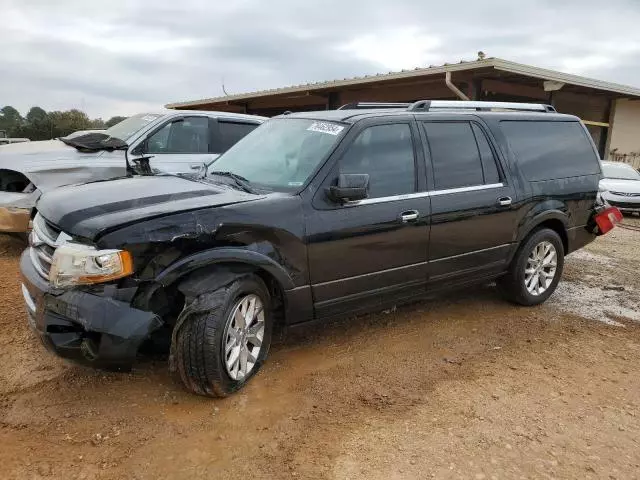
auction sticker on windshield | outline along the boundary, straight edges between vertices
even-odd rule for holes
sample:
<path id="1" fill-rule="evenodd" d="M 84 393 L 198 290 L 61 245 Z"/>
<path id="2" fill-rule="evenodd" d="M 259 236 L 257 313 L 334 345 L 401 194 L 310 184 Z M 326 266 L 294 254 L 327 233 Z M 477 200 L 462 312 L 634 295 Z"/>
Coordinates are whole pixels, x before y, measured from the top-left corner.
<path id="1" fill-rule="evenodd" d="M 309 131 L 311 131 L 328 134 L 338 136 L 345 127 L 335 124 L 326 122 L 315 122 L 306 129 Z"/>

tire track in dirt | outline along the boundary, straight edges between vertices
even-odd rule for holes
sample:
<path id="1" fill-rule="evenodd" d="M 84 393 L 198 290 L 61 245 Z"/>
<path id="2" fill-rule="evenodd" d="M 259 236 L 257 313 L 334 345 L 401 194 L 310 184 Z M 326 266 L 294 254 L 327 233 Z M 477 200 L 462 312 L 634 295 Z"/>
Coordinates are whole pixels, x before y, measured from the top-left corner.
<path id="1" fill-rule="evenodd" d="M 640 327 L 623 316 L 615 318 L 624 328 L 588 320 L 579 316 L 579 293 L 570 293 L 575 301 L 526 309 L 504 303 L 492 287 L 480 287 L 381 314 L 349 319 L 288 335 L 274 347 L 264 369 L 244 391 L 225 400 L 214 400 L 191 396 L 168 374 L 164 360 L 147 358 L 130 374 L 103 373 L 66 364 L 48 354 L 27 328 L 18 286 L 17 259 L 19 248 L 0 242 L 5 254 L 0 257 L 0 445 L 0 478 L 154 479 L 161 478 L 432 478 L 599 478 L 604 477 L 633 478 L 639 468 L 640 396 Z M 566 282 L 587 287 L 597 296 L 598 287 L 613 305 L 631 299 L 640 290 L 638 234 L 626 229 L 600 239 L 588 247 L 586 256 L 567 257 Z M 625 287 L 624 291 L 601 290 L 612 282 Z"/>

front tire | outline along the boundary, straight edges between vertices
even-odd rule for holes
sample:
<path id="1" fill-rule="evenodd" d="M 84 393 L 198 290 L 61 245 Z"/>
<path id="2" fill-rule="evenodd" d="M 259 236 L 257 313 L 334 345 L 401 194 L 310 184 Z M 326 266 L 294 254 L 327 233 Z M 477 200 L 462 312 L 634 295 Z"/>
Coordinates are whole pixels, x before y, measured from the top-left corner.
<path id="1" fill-rule="evenodd" d="M 508 273 L 497 282 L 507 300 L 521 305 L 530 306 L 541 304 L 552 295 L 558 284 L 562 274 L 564 263 L 564 247 L 560 237 L 554 230 L 543 228 L 533 232 L 519 248 L 510 266 Z"/>
<path id="2" fill-rule="evenodd" d="M 196 394 L 214 397 L 224 397 L 240 389 L 257 373 L 267 356 L 271 341 L 272 325 L 271 299 L 267 288 L 259 277 L 253 275 L 241 278 L 211 294 L 211 307 L 207 312 L 195 313 L 186 319 L 177 332 L 174 348 L 175 361 L 180 378 L 187 389 Z"/>

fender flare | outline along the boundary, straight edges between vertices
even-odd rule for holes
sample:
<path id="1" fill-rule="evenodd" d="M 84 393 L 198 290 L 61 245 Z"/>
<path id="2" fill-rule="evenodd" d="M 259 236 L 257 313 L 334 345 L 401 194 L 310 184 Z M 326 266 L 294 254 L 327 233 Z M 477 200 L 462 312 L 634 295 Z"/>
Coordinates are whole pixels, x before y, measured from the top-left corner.
<path id="1" fill-rule="evenodd" d="M 164 287 L 179 283 L 178 288 L 185 296 L 185 305 L 177 319 L 172 332 L 169 360 L 169 367 L 172 372 L 176 372 L 174 347 L 178 332 L 186 320 L 192 315 L 208 310 L 218 294 L 216 290 L 240 278 L 249 274 L 255 269 L 262 269 L 270 273 L 280 284 L 283 289 L 291 289 L 295 287 L 292 279 L 282 266 L 269 257 L 254 251 L 238 248 L 222 247 L 201 252 L 188 256 L 175 263 L 160 273 L 156 278 L 156 283 Z"/>
<path id="2" fill-rule="evenodd" d="M 168 286 L 190 274 L 205 267 L 209 267 L 217 264 L 226 263 L 236 263 L 243 264 L 264 270 L 271 274 L 280 284 L 283 290 L 287 290 L 295 288 L 294 281 L 284 267 L 271 258 L 256 251 L 233 247 L 221 247 L 207 250 L 190 255 L 174 263 L 160 273 L 156 278 L 155 281 L 164 287 Z"/>
<path id="3" fill-rule="evenodd" d="M 566 232 L 568 229 L 568 218 L 566 214 L 559 210 L 546 210 L 527 220 L 525 223 L 520 226 L 516 243 L 519 244 L 524 239 L 537 227 L 544 222 L 550 220 L 559 220 L 563 225 Z"/>
<path id="4" fill-rule="evenodd" d="M 508 263 L 511 263 L 522 243 L 531 233 L 535 229 L 541 224 L 549 220 L 555 220 L 559 221 L 563 224 L 565 231 L 565 237 L 568 230 L 568 218 L 566 214 L 560 210 L 554 209 L 552 210 L 545 210 L 527 219 L 523 220 L 518 229 L 517 237 L 508 255 Z"/>

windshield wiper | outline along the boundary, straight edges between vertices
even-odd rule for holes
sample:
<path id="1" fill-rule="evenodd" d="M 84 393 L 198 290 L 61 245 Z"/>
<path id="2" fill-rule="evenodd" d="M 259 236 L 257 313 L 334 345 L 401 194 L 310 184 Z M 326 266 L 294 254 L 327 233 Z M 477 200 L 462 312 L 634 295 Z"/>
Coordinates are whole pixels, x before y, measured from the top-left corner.
<path id="1" fill-rule="evenodd" d="M 235 185 L 243 190 L 248 193 L 257 193 L 255 189 L 250 185 L 250 181 L 244 177 L 231 172 L 225 171 L 212 171 L 207 173 L 210 175 L 215 175 L 224 177 L 232 179 Z"/>

